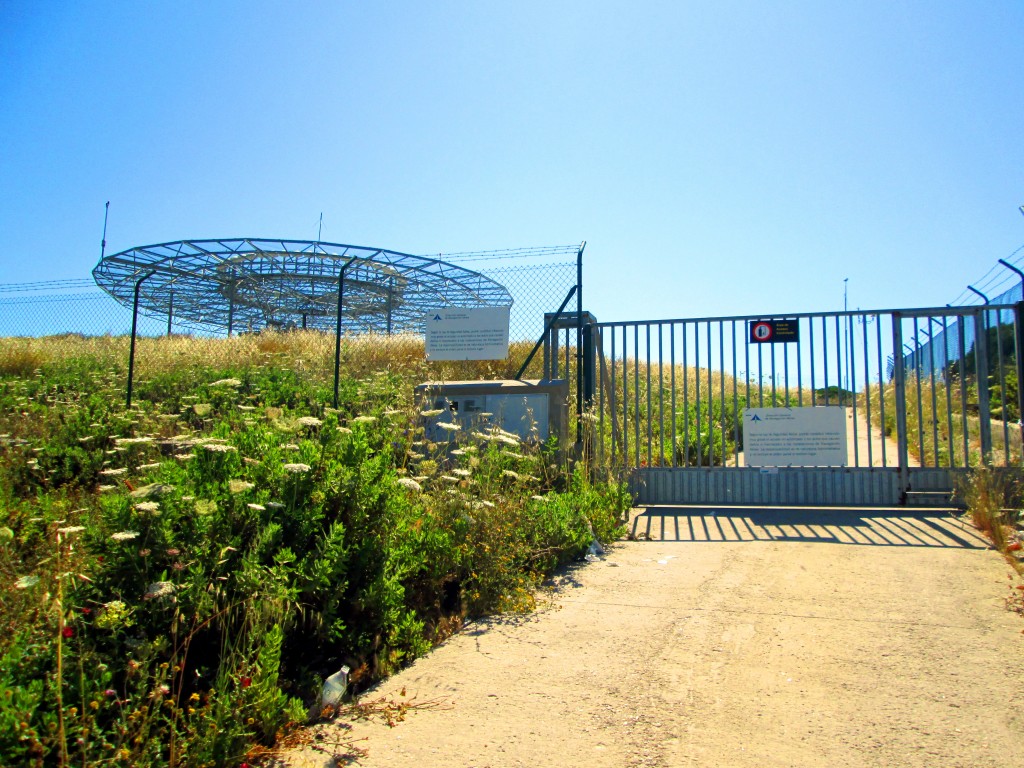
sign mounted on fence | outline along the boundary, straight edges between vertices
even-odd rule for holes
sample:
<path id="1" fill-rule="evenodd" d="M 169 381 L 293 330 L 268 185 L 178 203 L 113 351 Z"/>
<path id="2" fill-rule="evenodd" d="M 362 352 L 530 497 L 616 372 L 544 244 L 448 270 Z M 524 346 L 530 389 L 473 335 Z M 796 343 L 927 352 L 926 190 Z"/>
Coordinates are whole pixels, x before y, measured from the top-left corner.
<path id="1" fill-rule="evenodd" d="M 510 307 L 484 307 L 463 309 L 440 309 L 429 311 L 425 318 L 425 342 L 426 356 L 428 361 L 451 360 L 502 360 L 508 357 Z"/>
<path id="2" fill-rule="evenodd" d="M 831 406 L 826 407 L 770 408 L 749 408 L 743 414 L 744 465 L 751 467 L 839 467 L 847 465 L 846 408 Z"/>
<path id="3" fill-rule="evenodd" d="M 799 341 L 799 320 L 758 320 L 750 322 L 749 331 L 749 339 L 751 343 L 782 343 Z"/>

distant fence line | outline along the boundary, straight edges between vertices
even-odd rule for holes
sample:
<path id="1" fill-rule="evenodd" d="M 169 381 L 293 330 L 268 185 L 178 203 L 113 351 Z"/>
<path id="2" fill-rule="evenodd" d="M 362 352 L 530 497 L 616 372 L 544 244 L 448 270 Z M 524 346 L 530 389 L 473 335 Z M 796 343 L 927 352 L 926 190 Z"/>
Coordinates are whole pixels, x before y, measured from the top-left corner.
<path id="1" fill-rule="evenodd" d="M 961 319 L 940 326 L 933 320 L 929 322 L 930 328 L 921 327 L 918 334 L 905 345 L 903 358 L 905 369 L 923 376 L 946 370 L 952 362 L 973 351 L 976 340 L 975 324 Z M 983 311 L 984 325 L 986 329 L 996 328 L 996 353 L 1002 358 L 1002 345 L 998 340 L 1006 331 L 1014 329 L 1014 310 L 1008 306 L 1024 300 L 1023 286 L 1019 283 L 1002 293 L 990 299 L 990 303 L 999 308 Z M 890 359 L 888 366 L 888 375 L 891 380 L 894 365 Z M 995 367 L 1002 360 L 990 360 L 990 366 Z"/>

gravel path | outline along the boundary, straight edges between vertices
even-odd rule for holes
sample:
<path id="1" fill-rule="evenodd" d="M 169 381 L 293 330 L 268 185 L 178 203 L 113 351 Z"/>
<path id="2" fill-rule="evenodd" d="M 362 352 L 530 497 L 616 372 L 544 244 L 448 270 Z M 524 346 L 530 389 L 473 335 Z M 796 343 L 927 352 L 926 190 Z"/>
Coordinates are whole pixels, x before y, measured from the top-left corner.
<path id="1" fill-rule="evenodd" d="M 653 508 L 637 511 L 632 530 L 644 540 L 616 544 L 602 560 L 574 568 L 560 577 L 547 605 L 535 614 L 477 622 L 364 698 L 415 696 L 419 701 L 443 699 L 445 707 L 412 711 L 394 729 L 376 721 L 324 728 L 325 742 L 353 739 L 367 752 L 355 762 L 366 767 L 548 766 L 1024 766 L 1024 621 L 1003 607 L 1012 585 L 1008 566 L 969 529 L 937 512 L 887 517 L 875 511 Z M 288 766 L 333 765 L 322 753 L 306 750 L 282 756 Z"/>

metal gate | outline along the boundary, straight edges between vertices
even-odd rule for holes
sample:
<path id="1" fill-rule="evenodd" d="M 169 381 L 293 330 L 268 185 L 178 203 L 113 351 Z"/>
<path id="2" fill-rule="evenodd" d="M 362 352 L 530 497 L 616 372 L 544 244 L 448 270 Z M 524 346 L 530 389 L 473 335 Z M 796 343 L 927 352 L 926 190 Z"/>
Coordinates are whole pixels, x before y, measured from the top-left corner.
<path id="1" fill-rule="evenodd" d="M 638 503 L 849 505 L 948 505 L 957 476 L 986 462 L 999 466 L 1021 465 L 1020 393 L 1021 305 L 970 307 L 812 313 L 762 317 L 722 317 L 594 324 L 586 328 L 592 348 L 590 408 L 587 415 L 596 458 L 628 476 Z M 842 407 L 847 421 L 848 458 L 845 466 L 745 466 L 743 412 L 748 408 Z"/>

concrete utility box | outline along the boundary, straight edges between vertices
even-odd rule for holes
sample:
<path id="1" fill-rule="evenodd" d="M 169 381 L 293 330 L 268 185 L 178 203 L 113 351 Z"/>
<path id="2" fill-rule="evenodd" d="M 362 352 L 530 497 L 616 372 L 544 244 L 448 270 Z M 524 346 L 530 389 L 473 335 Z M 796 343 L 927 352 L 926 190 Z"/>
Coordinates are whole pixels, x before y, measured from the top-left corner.
<path id="1" fill-rule="evenodd" d="M 437 426 L 438 422 L 458 423 L 465 432 L 494 425 L 525 440 L 534 439 L 545 442 L 551 435 L 558 436 L 560 445 L 565 445 L 567 418 L 568 382 L 564 380 L 495 380 L 477 381 L 426 382 L 416 387 L 415 394 L 421 410 L 441 410 L 445 412 L 426 420 L 425 437 L 434 442 L 446 442 L 451 439 L 451 433 Z"/>

